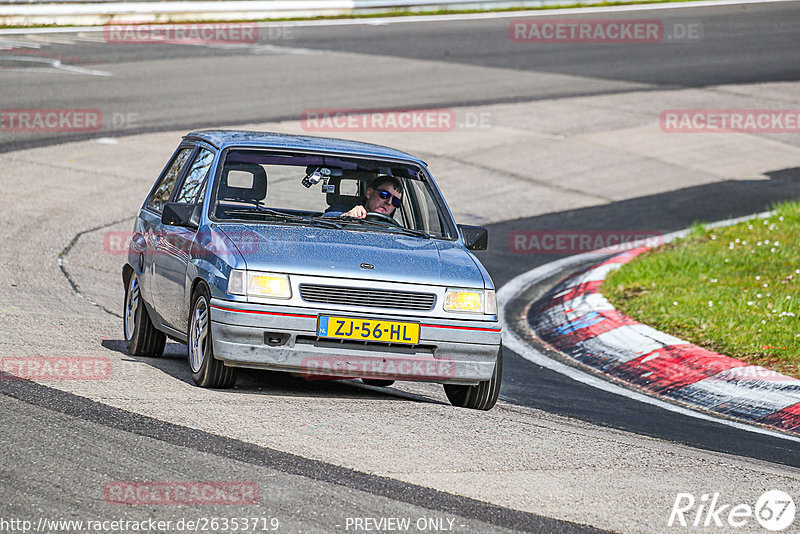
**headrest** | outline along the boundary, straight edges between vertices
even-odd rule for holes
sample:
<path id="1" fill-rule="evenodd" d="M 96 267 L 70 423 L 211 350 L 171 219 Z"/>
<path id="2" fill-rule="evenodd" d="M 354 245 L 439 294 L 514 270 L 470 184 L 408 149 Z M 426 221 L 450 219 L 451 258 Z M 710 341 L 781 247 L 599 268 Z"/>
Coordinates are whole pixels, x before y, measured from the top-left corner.
<path id="1" fill-rule="evenodd" d="M 226 163 L 223 169 L 220 190 L 218 197 L 220 200 L 225 199 L 251 201 L 260 201 L 265 199 L 267 192 L 267 177 L 266 172 L 261 165 L 249 163 Z"/>
<path id="2" fill-rule="evenodd" d="M 327 184 L 334 187 L 334 192 L 330 192 L 326 194 L 326 201 L 329 206 L 338 205 L 351 205 L 355 206 L 362 198 L 367 186 L 375 177 L 374 173 L 363 171 L 348 171 L 346 169 L 341 177 L 330 177 Z"/>

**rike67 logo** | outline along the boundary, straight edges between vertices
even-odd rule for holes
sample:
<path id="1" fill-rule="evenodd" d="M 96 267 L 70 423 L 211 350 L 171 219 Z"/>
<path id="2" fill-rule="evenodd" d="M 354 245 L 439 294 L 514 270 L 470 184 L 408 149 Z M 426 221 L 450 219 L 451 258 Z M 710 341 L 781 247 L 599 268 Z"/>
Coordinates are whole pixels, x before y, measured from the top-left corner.
<path id="1" fill-rule="evenodd" d="M 795 503 L 789 494 L 780 490 L 770 490 L 761 495 L 756 501 L 754 507 L 747 503 L 725 503 L 720 500 L 720 493 L 704 494 L 698 499 L 692 493 L 677 493 L 667 524 L 670 527 L 680 526 L 685 527 L 719 527 L 728 531 L 732 528 L 739 528 L 751 525 L 754 519 L 764 529 L 774 532 L 783 531 L 793 523 L 796 511 Z"/>

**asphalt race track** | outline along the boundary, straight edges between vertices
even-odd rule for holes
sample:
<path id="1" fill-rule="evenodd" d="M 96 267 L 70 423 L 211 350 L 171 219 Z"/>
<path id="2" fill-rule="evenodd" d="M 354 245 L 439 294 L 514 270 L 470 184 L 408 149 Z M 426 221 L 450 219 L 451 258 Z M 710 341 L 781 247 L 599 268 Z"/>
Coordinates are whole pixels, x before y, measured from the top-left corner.
<path id="1" fill-rule="evenodd" d="M 392 529 L 387 518 L 409 518 L 414 531 L 649 532 L 725 532 L 734 527 L 666 526 L 678 493 L 718 495 L 720 504 L 754 503 L 766 490 L 780 490 L 800 499 L 800 442 L 786 437 L 693 417 L 582 384 L 506 350 L 501 401 L 488 413 L 452 409 L 438 385 L 405 383 L 378 389 L 354 382 L 309 382 L 275 373 L 246 372 L 232 391 L 204 390 L 193 386 L 185 361 L 185 346 L 171 342 L 163 359 L 127 356 L 121 336 L 122 254 L 108 246 L 109 233 L 129 231 L 139 205 L 184 132 L 197 128 L 235 126 L 362 139 L 407 150 L 427 160 L 459 222 L 489 226 L 491 249 L 479 255 L 498 286 L 562 255 L 514 248 L 513 234 L 520 231 L 669 232 L 693 224 L 765 211 L 773 202 L 800 197 L 800 136 L 796 133 L 666 133 L 658 122 L 662 111 L 680 109 L 800 109 L 800 3 L 768 3 L 547 14 L 548 19 L 659 20 L 666 32 L 662 43 L 529 43 L 509 40 L 509 22 L 529 15 L 277 24 L 262 27 L 259 43 L 108 43 L 102 31 L 0 32 L 1 110 L 89 109 L 102 116 L 102 128 L 92 132 L 14 131 L 7 122 L 0 125 L 0 174 L 5 193 L 0 222 L 0 356 L 73 356 L 107 358 L 113 371 L 107 380 L 34 382 L 0 379 L 4 437 L 0 442 L 0 532 L 10 519 L 171 521 L 242 517 L 277 518 L 279 532 L 342 532 Z M 114 482 L 234 481 L 258 488 L 257 503 L 179 506 L 114 504 L 103 493 Z M 317 131 L 299 120 L 305 110 L 452 108 L 459 124 L 451 131 Z M 133 531 L 124 529 L 46 525 L 42 531 Z M 548 287 L 532 287 L 507 309 L 517 310 Z M 765 532 L 753 517 L 735 532 Z M 694 28 L 694 39 L 675 38 L 684 28 Z"/>

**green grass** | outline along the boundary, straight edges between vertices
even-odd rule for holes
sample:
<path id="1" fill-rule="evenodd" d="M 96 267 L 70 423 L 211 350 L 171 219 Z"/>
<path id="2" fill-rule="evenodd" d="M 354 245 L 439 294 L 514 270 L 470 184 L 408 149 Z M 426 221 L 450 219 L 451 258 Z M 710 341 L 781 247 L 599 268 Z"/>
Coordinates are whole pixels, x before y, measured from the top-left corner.
<path id="1" fill-rule="evenodd" d="M 523 11 L 537 11 L 581 8 L 621 6 L 630 5 L 692 2 L 700 0 L 630 0 L 608 1 L 593 3 L 569 3 L 569 0 L 565 0 L 563 4 L 534 6 L 520 6 L 499 8 L 477 9 L 455 9 L 421 10 L 397 9 L 380 13 L 365 13 L 289 18 L 273 18 L 261 19 L 254 22 L 277 22 L 287 20 L 325 20 L 371 18 L 419 16 L 465 14 Z"/>
<path id="2" fill-rule="evenodd" d="M 778 204 L 772 217 L 756 219 L 725 228 L 709 229 L 700 224 L 693 225 L 687 238 L 649 251 L 610 275 L 600 290 L 619 310 L 643 323 L 714 351 L 800 378 L 800 295 L 798 291 L 800 284 L 800 202 Z"/>

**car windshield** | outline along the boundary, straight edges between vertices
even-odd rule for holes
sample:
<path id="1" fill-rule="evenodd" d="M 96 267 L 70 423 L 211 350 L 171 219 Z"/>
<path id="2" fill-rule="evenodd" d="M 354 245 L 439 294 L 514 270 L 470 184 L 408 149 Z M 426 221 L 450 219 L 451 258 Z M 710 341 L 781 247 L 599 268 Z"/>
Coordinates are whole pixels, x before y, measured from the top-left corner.
<path id="1" fill-rule="evenodd" d="M 426 238 L 453 239 L 454 231 L 452 224 L 429 180 L 420 167 L 408 163 L 324 155 L 284 153 L 260 150 L 231 149 L 227 151 L 215 188 L 210 213 L 218 221 L 243 221 L 270 224 L 312 225 L 347 230 L 391 232 Z M 367 216 L 362 218 L 347 216 L 348 211 L 357 206 L 363 206 Z"/>

